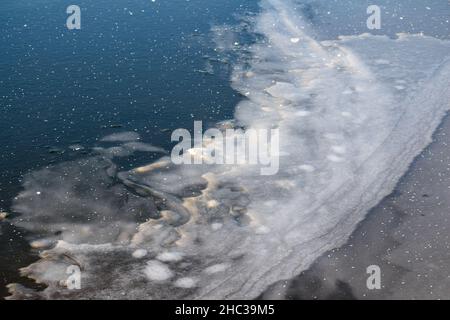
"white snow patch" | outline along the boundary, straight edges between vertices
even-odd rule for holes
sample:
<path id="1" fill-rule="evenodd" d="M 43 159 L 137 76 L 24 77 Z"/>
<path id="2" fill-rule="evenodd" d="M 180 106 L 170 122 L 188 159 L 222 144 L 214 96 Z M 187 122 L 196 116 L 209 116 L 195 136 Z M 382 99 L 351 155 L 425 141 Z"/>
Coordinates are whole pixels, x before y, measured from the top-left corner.
<path id="1" fill-rule="evenodd" d="M 352 113 L 348 112 L 345 112 L 345 111 L 341 113 L 342 116 L 347 118 L 351 118 L 352 117 Z"/>
<path id="2" fill-rule="evenodd" d="M 183 259 L 183 254 L 179 252 L 162 252 L 164 253 L 160 253 L 156 258 L 157 259 L 164 262 L 174 262 L 179 261 Z"/>
<path id="3" fill-rule="evenodd" d="M 225 263 L 221 263 L 223 264 L 216 264 L 209 267 L 204 270 L 205 273 L 209 274 L 213 274 L 225 271 L 226 270 L 230 267 L 230 265 Z"/>
<path id="4" fill-rule="evenodd" d="M 375 64 L 380 65 L 389 65 L 390 63 L 390 61 L 385 59 L 377 59 L 376 61 L 375 59 Z"/>
<path id="5" fill-rule="evenodd" d="M 214 231 L 216 231 L 222 228 L 223 224 L 221 223 L 213 223 L 212 222 L 211 227 Z"/>
<path id="6" fill-rule="evenodd" d="M 329 161 L 338 163 L 339 162 L 343 162 L 344 160 L 344 158 L 338 156 L 333 154 L 331 154 L 327 156 L 327 158 Z"/>
<path id="7" fill-rule="evenodd" d="M 303 171 L 308 172 L 310 173 L 315 171 L 315 168 L 311 165 L 303 164 L 305 165 L 301 165 L 300 164 L 299 169 Z"/>
<path id="8" fill-rule="evenodd" d="M 174 282 L 174 286 L 181 288 L 192 288 L 196 286 L 197 280 L 193 278 L 188 277 L 184 277 L 179 279 Z"/>
<path id="9" fill-rule="evenodd" d="M 268 234 L 270 232 L 270 228 L 266 226 L 259 226 L 256 230 L 256 234 L 260 234 L 260 235 L 264 234 Z"/>
<path id="10" fill-rule="evenodd" d="M 156 260 L 152 260 L 147 262 L 147 266 L 144 270 L 144 272 L 148 279 L 154 281 L 165 281 L 173 277 L 173 273 L 168 266 Z"/>
<path id="11" fill-rule="evenodd" d="M 132 256 L 135 258 L 141 258 L 147 255 L 147 250 L 143 249 L 138 249 L 132 253 Z"/>
<path id="12" fill-rule="evenodd" d="M 346 147 L 344 146 L 332 146 L 331 148 L 333 152 L 337 153 L 338 154 L 345 154 L 346 152 Z"/>
<path id="13" fill-rule="evenodd" d="M 301 111 L 296 112 L 296 116 L 303 117 L 309 116 L 311 113 L 312 112 L 308 111 L 303 110 Z"/>

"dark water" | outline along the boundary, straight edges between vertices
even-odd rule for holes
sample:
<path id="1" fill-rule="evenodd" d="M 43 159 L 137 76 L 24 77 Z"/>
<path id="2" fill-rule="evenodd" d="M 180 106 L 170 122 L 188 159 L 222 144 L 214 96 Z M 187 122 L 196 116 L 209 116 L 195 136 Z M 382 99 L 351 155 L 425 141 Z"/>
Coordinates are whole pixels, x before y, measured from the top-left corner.
<path id="1" fill-rule="evenodd" d="M 10 211 L 11 201 L 21 188 L 21 179 L 27 172 L 59 162 L 81 157 L 105 135 L 122 131 L 137 131 L 145 141 L 164 148 L 170 149 L 170 132 L 178 127 L 191 128 L 194 119 L 210 123 L 231 118 L 236 104 L 241 99 L 229 86 L 230 64 L 212 61 L 213 74 L 197 72 L 204 69 L 208 58 L 216 56 L 210 30 L 213 25 L 236 24 L 237 19 L 235 15 L 257 10 L 257 1 L 243 0 L 214 1 L 210 0 L 156 0 L 74 1 L 52 0 L 2 0 L 0 4 L 0 127 L 0 141 L 2 148 L 0 155 L 0 210 Z M 385 15 L 383 30 L 376 33 L 392 35 L 398 32 L 421 32 L 442 38 L 448 38 L 450 8 L 446 0 L 422 1 L 385 1 L 378 1 Z M 321 38 L 334 38 L 341 34 L 357 34 L 368 31 L 365 26 L 368 1 L 304 1 L 303 10 Z M 16 269 L 32 262 L 38 254 L 29 250 L 23 231 L 12 228 L 7 221 L 0 224 L 0 298 L 8 294 L 4 285 L 21 280 Z M 66 7 L 77 3 L 82 9 L 81 30 L 66 30 Z M 125 164 L 131 166 L 152 161 L 148 156 L 144 159 L 138 156 Z M 68 147 L 73 144 L 80 144 L 87 148 L 83 151 L 71 151 Z"/>

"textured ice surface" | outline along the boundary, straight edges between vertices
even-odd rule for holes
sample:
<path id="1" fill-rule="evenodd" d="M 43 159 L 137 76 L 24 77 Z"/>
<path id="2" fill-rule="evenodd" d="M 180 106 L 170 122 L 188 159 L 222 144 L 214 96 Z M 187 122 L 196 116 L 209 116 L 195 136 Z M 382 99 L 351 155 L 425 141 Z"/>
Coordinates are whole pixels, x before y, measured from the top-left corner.
<path id="1" fill-rule="evenodd" d="M 281 148 L 280 171 L 276 176 L 259 176 L 260 168 L 253 166 L 173 166 L 166 157 L 151 165 L 126 172 L 117 172 L 113 158 L 134 150 L 124 145 L 112 147 L 98 156 L 81 162 L 67 163 L 33 173 L 25 180 L 25 189 L 15 201 L 15 210 L 23 214 L 15 223 L 47 238 L 58 240 L 55 247 L 44 252 L 40 261 L 22 270 L 24 274 L 47 284 L 48 288 L 41 292 L 34 292 L 17 285 L 10 286 L 14 298 L 40 297 L 49 298 L 207 298 L 212 299 L 255 298 L 271 283 L 297 275 L 327 250 L 342 245 L 368 210 L 389 194 L 412 160 L 430 141 L 431 135 L 449 106 L 450 43 L 419 35 L 399 35 L 397 39 L 367 35 L 343 37 L 335 41 L 316 42 L 291 1 L 265 0 L 254 24 L 254 32 L 262 35 L 260 41 L 246 48 L 252 57 L 248 67 L 237 65 L 232 79 L 233 87 L 247 97 L 236 108 L 235 121 L 244 128 L 279 128 Z M 65 268 L 73 263 L 82 269 L 82 290 L 65 289 Z M 136 250 L 146 250 L 146 255 L 136 257 Z"/>

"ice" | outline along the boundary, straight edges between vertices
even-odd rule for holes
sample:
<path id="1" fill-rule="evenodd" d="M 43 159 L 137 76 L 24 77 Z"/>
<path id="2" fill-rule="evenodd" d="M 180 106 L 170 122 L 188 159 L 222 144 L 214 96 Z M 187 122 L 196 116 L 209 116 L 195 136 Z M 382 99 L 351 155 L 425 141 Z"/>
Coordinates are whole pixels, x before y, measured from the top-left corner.
<path id="1" fill-rule="evenodd" d="M 210 225 L 212 226 L 211 227 L 213 230 L 217 230 L 221 229 L 223 225 L 220 223 L 214 223 Z"/>
<path id="2" fill-rule="evenodd" d="M 345 159 L 339 156 L 332 154 L 330 155 L 328 155 L 327 158 L 329 160 L 332 162 L 336 162 L 336 163 L 344 161 Z"/>
<path id="3" fill-rule="evenodd" d="M 183 254 L 179 252 L 164 252 L 160 254 L 156 257 L 156 258 L 161 261 L 166 262 L 175 261 L 179 261 L 183 259 Z"/>
<path id="4" fill-rule="evenodd" d="M 338 154 L 345 154 L 346 152 L 346 147 L 344 146 L 332 146 L 332 151 Z"/>
<path id="5" fill-rule="evenodd" d="M 138 259 L 145 257 L 147 254 L 148 253 L 147 250 L 143 249 L 137 249 L 137 250 L 133 252 L 132 256 Z"/>
<path id="6" fill-rule="evenodd" d="M 213 274 L 221 272 L 223 272 L 229 268 L 229 265 L 225 264 L 215 264 L 205 269 L 204 272 L 208 274 Z"/>
<path id="7" fill-rule="evenodd" d="M 228 36 L 222 41 L 223 49 L 231 44 L 236 52 L 245 51 L 245 66 L 237 65 L 232 80 L 233 87 L 247 97 L 236 106 L 235 121 L 243 128 L 278 128 L 280 132 L 280 172 L 275 176 L 261 176 L 258 166 L 174 166 L 165 157 L 153 164 L 125 172 L 117 172 L 115 157 L 123 154 L 123 145 L 83 161 L 62 164 L 32 173 L 25 179 L 24 188 L 15 201 L 14 210 L 22 214 L 14 223 L 29 230 L 66 243 L 46 251 L 41 260 L 27 268 L 26 275 L 49 285 L 44 291 L 32 293 L 44 298 L 61 297 L 76 298 L 121 298 L 124 290 L 130 298 L 248 299 L 257 297 L 270 285 L 280 280 L 288 279 L 304 270 L 321 254 L 343 244 L 368 211 L 390 192 L 413 160 L 431 140 L 431 136 L 449 107 L 450 93 L 450 46 L 448 42 L 425 36 L 401 34 L 394 38 L 364 34 L 320 42 L 314 39 L 308 26 L 289 0 L 262 0 L 260 13 L 253 19 L 253 32 L 260 35 L 260 40 L 250 46 L 233 46 L 236 39 Z M 78 292 L 67 290 L 56 284 L 66 276 L 61 270 L 68 260 L 82 263 L 87 289 Z M 176 289 L 178 279 L 196 279 L 195 286 L 188 291 Z M 131 256 L 137 247 L 148 250 L 149 263 Z M 30 292 L 20 286 L 10 286 L 14 298 Z M 184 259 L 166 259 L 168 252 L 182 252 Z M 310 111 L 309 117 L 298 117 L 301 111 Z M 404 89 L 396 90 L 400 80 Z M 295 44 L 290 39 L 302 39 Z"/>
<path id="8" fill-rule="evenodd" d="M 187 277 L 183 278 L 181 278 L 175 281 L 174 286 L 182 288 L 191 288 L 195 287 L 197 281 L 195 279 Z"/>
<path id="9" fill-rule="evenodd" d="M 301 165 L 300 164 L 299 169 L 310 173 L 315 171 L 315 168 L 313 166 L 309 165 Z"/>
<path id="10" fill-rule="evenodd" d="M 296 101 L 302 100 L 307 98 L 307 95 L 301 93 L 301 88 L 295 87 L 293 84 L 284 82 L 277 82 L 276 84 L 266 89 L 267 92 L 274 97 L 278 98 L 282 98 L 287 100 Z"/>
<path id="11" fill-rule="evenodd" d="M 154 281 L 164 281 L 169 279 L 174 276 L 172 272 L 168 266 L 160 262 L 155 260 L 152 260 L 148 262 L 146 267 L 144 271 L 149 280 Z"/>

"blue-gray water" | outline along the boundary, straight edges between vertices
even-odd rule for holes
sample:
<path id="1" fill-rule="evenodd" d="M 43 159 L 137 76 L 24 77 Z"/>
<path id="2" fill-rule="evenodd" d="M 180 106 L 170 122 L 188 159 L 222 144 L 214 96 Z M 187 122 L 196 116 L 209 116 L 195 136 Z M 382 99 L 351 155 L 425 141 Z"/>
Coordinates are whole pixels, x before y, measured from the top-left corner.
<path id="1" fill-rule="evenodd" d="M 4 0 L 0 5 L 0 50 L 2 58 L 0 62 L 0 119 L 2 152 L 0 156 L 0 209 L 9 212 L 11 201 L 20 190 L 23 174 L 48 165 L 85 156 L 81 151 L 70 151 L 69 145 L 80 144 L 88 148 L 94 146 L 97 139 L 117 131 L 138 131 L 144 140 L 167 149 L 171 146 L 169 132 L 178 127 L 190 128 L 194 119 L 212 123 L 232 117 L 236 103 L 242 98 L 229 86 L 230 64 L 222 62 L 212 62 L 214 73 L 206 74 L 197 71 L 204 69 L 209 57 L 216 55 L 210 32 L 211 26 L 236 23 L 235 15 L 258 10 L 257 1 L 178 1 L 80 1 L 76 4 L 82 8 L 82 30 L 70 31 L 65 27 L 66 9 L 71 1 L 20 1 Z M 435 1 L 378 1 L 383 10 L 383 29 L 373 33 L 393 35 L 398 32 L 423 33 L 440 38 L 448 38 L 450 10 L 447 0 Z M 365 28 L 367 1 L 305 1 L 302 9 L 321 39 L 333 39 L 340 35 L 358 34 L 369 31 Z M 4 284 L 19 281 L 17 269 L 30 263 L 34 258 L 22 236 L 24 231 L 13 228 L 8 222 L 2 222 L 0 240 L 0 296 L 5 296 Z M 130 167 L 153 160 L 139 156 L 123 165 Z"/>

